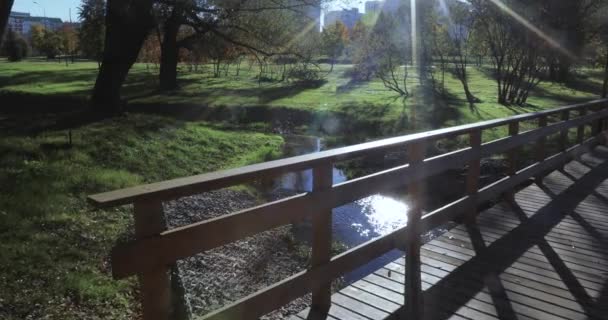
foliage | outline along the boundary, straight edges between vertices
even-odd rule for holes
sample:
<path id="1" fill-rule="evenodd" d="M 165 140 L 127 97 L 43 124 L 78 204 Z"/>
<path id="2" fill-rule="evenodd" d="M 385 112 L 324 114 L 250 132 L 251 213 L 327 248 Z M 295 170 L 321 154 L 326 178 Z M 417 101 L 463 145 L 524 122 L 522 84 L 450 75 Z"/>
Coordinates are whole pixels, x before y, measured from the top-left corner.
<path id="1" fill-rule="evenodd" d="M 142 183 L 174 178 L 258 162 L 274 157 L 281 147 L 282 139 L 278 136 L 242 131 L 231 131 L 224 128 L 214 129 L 203 123 L 177 121 L 163 117 L 132 114 L 74 128 L 74 143 L 70 148 L 66 147 L 66 137 L 63 131 L 50 130 L 39 136 L 3 134 L 0 145 L 0 295 L 4 308 L 0 308 L 0 319 L 44 318 L 73 320 L 78 319 L 133 319 L 138 317 L 134 280 L 118 281 L 111 278 L 107 256 L 117 239 L 128 234 L 132 224 L 132 211 L 129 207 L 106 210 L 93 210 L 87 205 L 85 197 L 89 194 L 117 189 Z"/>
<path id="2" fill-rule="evenodd" d="M 345 25 L 341 21 L 337 21 L 333 24 L 325 27 L 322 33 L 322 44 L 324 53 L 330 58 L 332 67 L 330 71 L 333 71 L 333 65 L 335 64 L 336 60 L 343 52 L 348 43 L 348 31 Z"/>
<path id="3" fill-rule="evenodd" d="M 67 24 L 62 25 L 60 29 L 58 30 L 58 34 L 61 39 L 61 45 L 64 54 L 68 54 L 74 56 L 78 47 L 79 43 L 78 34 L 76 30 L 73 25 L 65 23 Z"/>
<path id="4" fill-rule="evenodd" d="M 9 28 L 8 33 L 7 31 L 6 39 L 3 44 L 3 51 L 8 58 L 9 61 L 19 61 L 27 57 L 29 52 L 29 49 L 25 39 Z"/>
<path id="5" fill-rule="evenodd" d="M 74 30 L 70 27 L 65 26 L 58 32 L 48 29 L 41 25 L 33 25 L 31 31 L 31 40 L 33 48 L 38 51 L 49 59 L 53 59 L 64 50 L 64 44 L 70 45 L 76 41 Z"/>
<path id="6" fill-rule="evenodd" d="M 82 0 L 82 2 L 78 13 L 81 20 L 81 26 L 78 34 L 80 43 L 80 48 L 83 54 L 87 58 L 92 59 L 97 61 L 101 61 L 104 46 L 105 36 L 105 0 Z"/>
<path id="7" fill-rule="evenodd" d="M 30 32 L 30 40 L 31 44 L 34 49 L 39 51 L 40 49 L 44 44 L 44 39 L 46 30 L 44 26 L 40 24 L 35 24 L 31 27 Z"/>
<path id="8" fill-rule="evenodd" d="M 542 79 L 542 75 L 548 68 L 546 56 L 547 52 L 551 50 L 547 42 L 539 41 L 539 35 L 493 4 L 483 1 L 473 1 L 473 7 L 481 28 L 484 32 L 484 38 L 488 45 L 493 64 L 498 92 L 498 102 L 502 104 L 513 104 L 522 105 L 526 103 L 532 89 L 536 87 Z M 529 21 L 537 21 L 539 12 L 532 10 L 523 10 L 517 1 L 511 1 L 506 4 L 520 12 L 526 12 L 528 16 L 523 17 Z"/>
<path id="9" fill-rule="evenodd" d="M 448 17 L 449 25 L 441 30 L 445 32 L 445 36 L 438 36 L 442 39 L 446 39 L 448 51 L 447 53 L 451 62 L 453 73 L 459 79 L 462 84 L 465 95 L 472 108 L 475 103 L 480 101 L 471 92 L 469 85 L 469 77 L 468 73 L 471 53 L 472 43 L 475 39 L 473 35 L 477 31 L 475 16 L 469 10 L 468 5 L 463 4 L 458 2 L 450 3 L 448 10 Z"/>
<path id="10" fill-rule="evenodd" d="M 407 98 L 410 94 L 408 88 L 407 81 L 409 72 L 408 65 L 412 63 L 411 46 L 411 38 L 403 36 L 410 33 L 410 27 L 408 23 L 409 19 L 398 19 L 392 14 L 381 13 L 366 42 L 366 48 L 362 55 L 364 59 L 360 60 L 357 66 L 358 72 L 363 74 L 366 77 L 373 75 L 381 79 L 386 88 L 396 93 L 403 98 Z"/>

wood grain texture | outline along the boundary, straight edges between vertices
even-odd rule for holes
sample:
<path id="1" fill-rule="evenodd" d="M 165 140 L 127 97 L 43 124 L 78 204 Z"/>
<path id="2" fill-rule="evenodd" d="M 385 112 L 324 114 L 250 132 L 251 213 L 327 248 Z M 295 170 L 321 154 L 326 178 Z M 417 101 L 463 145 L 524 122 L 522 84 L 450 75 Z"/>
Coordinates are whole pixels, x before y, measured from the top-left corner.
<path id="1" fill-rule="evenodd" d="M 425 310 L 422 319 L 527 319 L 531 320 L 608 319 L 608 305 L 604 303 L 606 298 L 605 285 L 608 281 L 608 243 L 604 240 L 608 233 L 608 202 L 592 194 L 598 191 L 608 190 L 608 148 L 599 146 L 592 154 L 585 154 L 586 161 L 593 160 L 594 166 L 590 170 L 577 160 L 569 162 L 564 166 L 564 172 L 586 172 L 578 177 L 565 177 L 559 170 L 548 174 L 544 182 L 560 186 L 555 193 L 543 184 L 533 184 L 515 194 L 513 203 L 500 203 L 481 212 L 474 226 L 458 225 L 439 237 L 423 245 L 420 250 L 421 276 Z M 396 319 L 403 309 L 403 281 L 407 281 L 406 259 L 402 256 L 332 296 L 332 307 L 336 305 L 369 319 Z M 308 309 L 299 313 L 294 319 L 307 319 Z M 344 313 L 340 319 L 350 319 Z M 352 298 L 345 302 L 343 295 Z"/>

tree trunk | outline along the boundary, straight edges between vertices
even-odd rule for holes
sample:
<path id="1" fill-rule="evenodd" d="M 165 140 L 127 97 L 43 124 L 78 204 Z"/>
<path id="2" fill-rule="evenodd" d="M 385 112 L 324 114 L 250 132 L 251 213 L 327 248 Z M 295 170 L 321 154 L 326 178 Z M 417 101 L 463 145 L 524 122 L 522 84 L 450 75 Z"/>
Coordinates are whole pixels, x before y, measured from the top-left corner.
<path id="1" fill-rule="evenodd" d="M 602 97 L 604 98 L 608 98 L 608 51 L 607 49 L 606 58 L 604 75 L 603 90 Z"/>
<path id="2" fill-rule="evenodd" d="M 0 2 L 0 47 L 2 46 L 2 42 L 11 11 L 13 4 L 14 0 L 4 0 Z"/>
<path id="3" fill-rule="evenodd" d="M 177 88 L 177 71 L 179 48 L 178 50 L 177 40 L 178 32 L 181 24 L 182 12 L 181 8 L 175 7 L 173 10 L 172 14 L 167 20 L 164 25 L 164 30 L 163 41 L 161 47 L 161 51 L 160 72 L 159 77 L 161 90 L 172 90 Z"/>
<path id="4" fill-rule="evenodd" d="M 568 58 L 562 57 L 564 58 L 561 58 L 559 63 L 559 67 L 557 71 L 557 81 L 562 83 L 566 82 L 571 79 L 570 78 L 572 66 L 572 63 L 569 58 Z"/>
<path id="5" fill-rule="evenodd" d="M 153 0 L 108 0 L 107 4 L 106 27 L 106 38 L 103 59 L 92 95 L 92 103 L 99 108 L 104 108 L 104 112 L 116 113 L 122 110 L 120 90 L 130 69 L 136 60 L 140 50 L 147 35 L 155 23 L 151 12 Z"/>

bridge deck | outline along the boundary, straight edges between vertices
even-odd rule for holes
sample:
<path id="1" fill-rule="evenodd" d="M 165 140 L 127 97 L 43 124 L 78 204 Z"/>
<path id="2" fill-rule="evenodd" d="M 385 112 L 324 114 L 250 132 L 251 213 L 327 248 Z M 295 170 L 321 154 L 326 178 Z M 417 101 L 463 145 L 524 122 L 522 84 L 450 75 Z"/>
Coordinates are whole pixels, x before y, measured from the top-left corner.
<path id="1" fill-rule="evenodd" d="M 608 319 L 608 148 L 598 147 L 595 151 L 584 155 L 580 161 L 572 161 L 561 170 L 553 172 L 544 179 L 542 185 L 532 184 L 516 194 L 514 204 L 501 203 L 481 213 L 473 226 L 459 225 L 421 248 L 422 274 L 426 319 Z M 402 257 L 333 295 L 328 319 L 375 319 L 396 318 L 396 312 L 403 304 L 404 261 Z M 292 319 L 306 319 L 310 310 L 305 310 Z"/>

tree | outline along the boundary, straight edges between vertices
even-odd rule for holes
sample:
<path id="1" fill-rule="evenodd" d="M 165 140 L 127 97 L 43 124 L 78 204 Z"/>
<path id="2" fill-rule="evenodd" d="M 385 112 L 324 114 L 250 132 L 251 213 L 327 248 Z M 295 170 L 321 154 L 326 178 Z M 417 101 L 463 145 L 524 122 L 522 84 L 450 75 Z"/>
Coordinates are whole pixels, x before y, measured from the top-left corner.
<path id="1" fill-rule="evenodd" d="M 457 2 L 451 3 L 449 11 L 450 24 L 445 30 L 447 33 L 447 38 L 449 44 L 450 52 L 449 56 L 452 64 L 454 73 L 456 77 L 461 83 L 467 100 L 471 107 L 480 100 L 470 92 L 468 71 L 469 63 L 469 56 L 471 49 L 475 27 L 475 21 L 474 17 L 469 10 L 468 5 Z"/>
<path id="2" fill-rule="evenodd" d="M 484 38 L 488 45 L 489 51 L 494 67 L 494 76 L 496 81 L 498 102 L 502 104 L 525 104 L 531 91 L 540 83 L 541 77 L 548 68 L 546 58 L 550 45 L 536 30 L 532 30 L 528 25 L 521 23 L 521 20 L 538 21 L 539 10 L 532 10 L 516 0 L 504 1 L 505 5 L 518 14 L 519 20 L 509 14 L 493 3 L 482 0 L 471 0 L 472 7 L 480 28 L 483 32 Z"/>
<path id="3" fill-rule="evenodd" d="M 348 31 L 345 25 L 340 21 L 336 21 L 335 23 L 328 26 L 323 30 L 322 35 L 322 44 L 324 53 L 330 58 L 331 64 L 330 72 L 333 71 L 334 66 L 338 57 L 342 54 L 348 42 Z"/>
<path id="4" fill-rule="evenodd" d="M 105 32 L 105 0 L 82 0 L 82 2 L 78 13 L 81 20 L 81 26 L 78 34 L 81 51 L 86 58 L 92 59 L 100 63 L 103 55 Z"/>
<path id="5" fill-rule="evenodd" d="M 63 52 L 66 56 L 66 65 L 68 60 L 68 54 L 74 63 L 74 57 L 76 53 L 78 46 L 78 35 L 73 25 L 66 23 L 58 30 L 58 35 L 61 40 L 61 45 Z"/>
<path id="6" fill-rule="evenodd" d="M 196 31 L 192 36 L 175 42 L 178 46 L 188 47 L 191 42 L 201 35 L 212 33 L 244 49 L 269 56 L 286 52 L 293 43 L 293 35 L 300 33 L 297 28 L 284 28 L 281 24 L 293 24 L 305 17 L 299 10 L 316 4 L 315 0 L 270 0 L 248 1 L 158 0 L 108 0 L 106 14 L 106 37 L 103 61 L 93 92 L 92 99 L 95 104 L 106 106 L 119 106 L 112 111 L 120 111 L 120 89 L 132 64 L 136 61 L 140 49 L 149 32 L 158 24 L 156 18 L 166 24 L 165 18 L 175 16 L 176 20 L 175 24 L 181 27 L 184 23 Z M 171 76 L 171 80 L 175 81 L 179 50 L 174 50 L 173 35 L 177 36 L 173 28 L 161 25 L 163 40 L 161 59 L 161 69 L 166 65 L 166 74 Z M 285 10 L 292 12 L 291 19 L 283 19 Z M 306 25 L 305 30 L 314 30 L 315 23 Z M 270 34 L 268 30 L 277 31 Z M 178 14 L 185 11 L 185 15 Z M 183 7 L 185 10 L 176 10 Z M 299 31 L 303 30 L 301 24 Z M 166 59 L 162 58 L 165 53 Z"/>
<path id="7" fill-rule="evenodd" d="M 15 0 L 2 0 L 4 1 L 0 1 L 0 47 L 1 47 L 6 28 L 10 14 L 14 1 Z"/>
<path id="8" fill-rule="evenodd" d="M 120 95 L 120 89 L 130 69 L 137 58 L 140 50 L 150 30 L 154 27 L 155 23 L 152 13 L 153 0 L 108 0 L 106 8 L 106 32 L 102 62 L 94 87 L 92 97 L 92 103 L 106 112 L 113 113 L 122 111 Z"/>
<path id="9" fill-rule="evenodd" d="M 64 49 L 62 43 L 62 39 L 58 32 L 50 30 L 45 30 L 40 49 L 41 53 L 45 55 L 49 59 L 55 59 Z"/>
<path id="10" fill-rule="evenodd" d="M 408 88 L 407 81 L 409 74 L 407 65 L 411 63 L 412 55 L 411 44 L 411 40 L 401 36 L 403 34 L 408 34 L 410 28 L 408 23 L 401 24 L 397 21 L 403 21 L 390 14 L 386 14 L 381 13 L 372 31 L 368 40 L 373 49 L 371 51 L 373 54 L 370 58 L 377 60 L 377 66 L 375 72 L 375 76 L 381 79 L 385 87 L 393 91 L 405 100 L 410 94 Z"/>
<path id="11" fill-rule="evenodd" d="M 596 27 L 594 19 L 590 18 L 607 2 L 604 0 L 540 0 L 529 9 L 539 13 L 536 22 L 539 27 L 552 38 L 555 39 L 563 50 L 553 50 L 547 53 L 547 58 L 549 62 L 549 76 L 551 80 L 563 82 L 570 80 L 571 71 L 574 64 L 581 60 L 580 58 L 583 54 L 583 49 L 594 35 Z"/>
<path id="12" fill-rule="evenodd" d="M 9 27 L 4 45 L 4 51 L 7 56 L 9 61 L 19 61 L 28 56 L 28 47 L 26 41 L 20 36 L 11 29 Z"/>
<path id="13" fill-rule="evenodd" d="M 32 48 L 41 53 L 41 49 L 44 45 L 45 31 L 46 33 L 45 27 L 40 24 L 35 24 L 31 27 L 30 32 L 30 37 Z"/>

